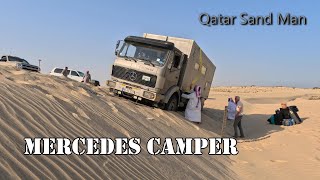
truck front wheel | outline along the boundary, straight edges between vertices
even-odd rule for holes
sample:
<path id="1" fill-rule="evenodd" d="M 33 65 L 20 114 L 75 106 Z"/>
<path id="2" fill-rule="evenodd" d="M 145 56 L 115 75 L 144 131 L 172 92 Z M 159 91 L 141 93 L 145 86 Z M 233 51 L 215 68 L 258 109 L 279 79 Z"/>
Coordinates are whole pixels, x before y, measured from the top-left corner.
<path id="1" fill-rule="evenodd" d="M 168 102 L 168 103 L 165 104 L 165 110 L 172 111 L 176 111 L 178 106 L 178 99 L 176 95 L 174 95 L 176 94 L 172 95 Z"/>

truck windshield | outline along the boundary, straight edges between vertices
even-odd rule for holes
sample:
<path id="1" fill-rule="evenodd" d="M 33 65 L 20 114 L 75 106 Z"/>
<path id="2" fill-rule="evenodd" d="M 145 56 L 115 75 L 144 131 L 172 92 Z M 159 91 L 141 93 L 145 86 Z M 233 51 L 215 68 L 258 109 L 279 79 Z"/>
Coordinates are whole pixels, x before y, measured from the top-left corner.
<path id="1" fill-rule="evenodd" d="M 158 66 L 163 66 L 166 61 L 166 56 L 168 51 L 164 49 L 149 46 L 141 45 L 143 44 L 138 44 L 124 43 L 119 52 L 119 55 L 120 57 L 131 58 L 148 62 Z"/>

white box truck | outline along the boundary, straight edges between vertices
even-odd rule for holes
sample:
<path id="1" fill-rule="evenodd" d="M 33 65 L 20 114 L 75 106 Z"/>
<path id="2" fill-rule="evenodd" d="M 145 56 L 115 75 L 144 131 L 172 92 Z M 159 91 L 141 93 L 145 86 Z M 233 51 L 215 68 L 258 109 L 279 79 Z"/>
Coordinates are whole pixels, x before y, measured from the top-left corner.
<path id="1" fill-rule="evenodd" d="M 116 58 L 112 66 L 111 79 L 107 81 L 107 84 L 114 93 L 130 97 L 139 100 L 145 100 L 150 101 L 159 106 L 167 110 L 175 110 L 179 107 L 184 107 L 188 101 L 180 96 L 183 93 L 190 93 L 195 85 L 201 86 L 202 90 L 201 102 L 203 107 L 205 101 L 208 97 L 210 89 L 213 79 L 216 67 L 205 54 L 194 40 L 167 36 L 144 33 L 143 37 L 133 36 L 128 36 L 122 41 L 118 41 L 115 52 Z"/>

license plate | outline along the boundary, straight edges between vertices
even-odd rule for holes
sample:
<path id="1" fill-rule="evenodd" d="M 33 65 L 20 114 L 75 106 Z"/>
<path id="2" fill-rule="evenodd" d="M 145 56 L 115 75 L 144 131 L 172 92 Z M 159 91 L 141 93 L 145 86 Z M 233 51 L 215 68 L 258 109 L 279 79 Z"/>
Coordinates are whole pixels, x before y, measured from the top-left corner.
<path id="1" fill-rule="evenodd" d="M 122 91 L 130 94 L 135 94 L 135 92 L 136 91 L 132 90 L 132 88 L 124 87 L 123 86 Z"/>

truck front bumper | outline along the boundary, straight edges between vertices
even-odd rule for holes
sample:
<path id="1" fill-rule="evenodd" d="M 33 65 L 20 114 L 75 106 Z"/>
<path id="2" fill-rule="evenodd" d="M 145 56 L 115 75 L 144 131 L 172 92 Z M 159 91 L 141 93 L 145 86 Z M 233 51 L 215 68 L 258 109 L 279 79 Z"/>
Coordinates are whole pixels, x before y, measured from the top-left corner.
<path id="1" fill-rule="evenodd" d="M 140 100 L 145 99 L 150 100 L 148 101 L 160 102 L 164 97 L 163 95 L 144 89 L 140 87 L 138 87 L 121 82 L 110 80 L 109 79 L 106 83 L 115 93 L 123 95 L 132 97 L 132 98 Z"/>

